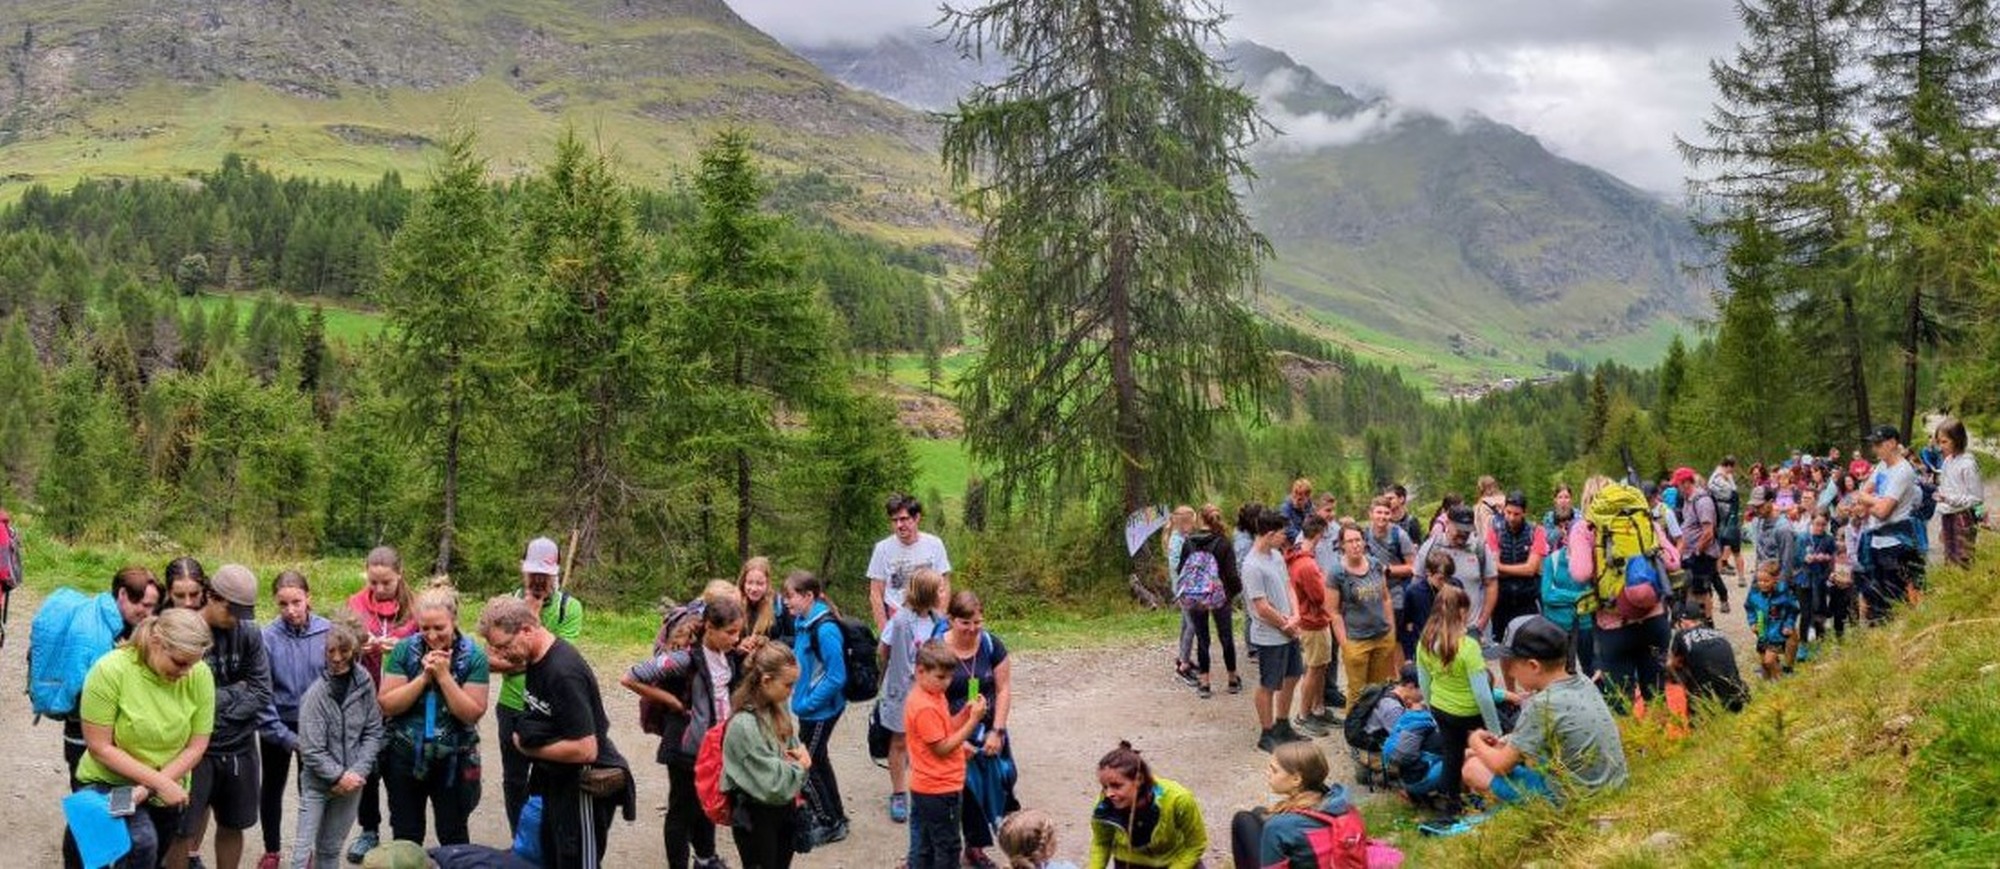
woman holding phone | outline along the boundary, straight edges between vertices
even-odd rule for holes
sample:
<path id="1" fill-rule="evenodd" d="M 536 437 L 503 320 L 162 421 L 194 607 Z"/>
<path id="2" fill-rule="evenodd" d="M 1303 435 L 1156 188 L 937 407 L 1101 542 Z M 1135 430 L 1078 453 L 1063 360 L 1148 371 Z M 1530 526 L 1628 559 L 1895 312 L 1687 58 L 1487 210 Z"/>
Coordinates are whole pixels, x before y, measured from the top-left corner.
<path id="1" fill-rule="evenodd" d="M 87 675 L 79 704 L 87 753 L 75 774 L 82 787 L 108 793 L 128 788 L 133 811 L 124 818 L 132 849 L 114 865 L 118 869 L 155 869 L 163 858 L 168 869 L 181 869 L 188 864 L 185 848 L 169 848 L 188 802 L 190 773 L 207 750 L 215 712 L 215 682 L 204 658 L 213 641 L 209 626 L 194 610 L 176 609 L 143 620 L 126 643 L 100 658 Z"/>
<path id="2" fill-rule="evenodd" d="M 959 661 L 945 694 L 953 716 L 966 707 L 973 696 L 983 696 L 988 702 L 986 716 L 967 741 L 976 751 L 968 766 L 966 786 L 961 805 L 961 822 L 965 848 L 963 863 L 976 869 L 993 869 L 996 865 L 985 850 L 993 845 L 997 821 L 1018 807 L 1011 787 L 998 772 L 1012 762 L 1007 726 L 1011 708 L 1011 664 L 1005 644 L 984 629 L 983 602 L 969 589 L 952 594 L 947 611 L 950 623 L 943 642 Z"/>

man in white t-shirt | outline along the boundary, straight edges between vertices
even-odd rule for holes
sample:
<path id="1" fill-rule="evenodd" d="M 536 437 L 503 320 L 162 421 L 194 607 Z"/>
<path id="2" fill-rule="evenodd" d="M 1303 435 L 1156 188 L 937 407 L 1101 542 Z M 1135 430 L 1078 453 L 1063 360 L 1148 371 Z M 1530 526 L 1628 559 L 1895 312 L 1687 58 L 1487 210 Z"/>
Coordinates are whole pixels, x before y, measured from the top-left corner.
<path id="1" fill-rule="evenodd" d="M 874 626 L 878 635 L 886 629 L 887 621 L 902 606 L 910 578 L 916 571 L 929 568 L 948 578 L 952 570 L 943 541 L 934 535 L 919 531 L 923 504 L 916 498 L 906 494 L 894 494 L 886 502 L 886 512 L 894 533 L 875 545 L 866 574 L 869 584 L 869 597 Z"/>
<path id="2" fill-rule="evenodd" d="M 1866 511 L 1863 550 L 1859 555 L 1867 579 L 1861 587 L 1869 624 L 1881 624 L 1896 605 L 1905 600 L 1912 580 L 1920 581 L 1923 554 L 1915 547 L 1917 538 L 1911 516 L 1919 496 L 1916 470 L 1904 456 L 1899 431 L 1890 425 L 1875 426 L 1867 439 L 1879 463 L 1855 497 L 1858 504 Z"/>

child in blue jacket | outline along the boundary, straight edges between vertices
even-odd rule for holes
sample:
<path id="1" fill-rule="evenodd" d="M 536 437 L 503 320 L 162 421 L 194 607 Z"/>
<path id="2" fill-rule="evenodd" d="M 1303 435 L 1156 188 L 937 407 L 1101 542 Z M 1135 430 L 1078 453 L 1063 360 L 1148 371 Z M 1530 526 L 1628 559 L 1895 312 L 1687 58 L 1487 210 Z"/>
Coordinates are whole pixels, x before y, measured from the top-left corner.
<path id="1" fill-rule="evenodd" d="M 1780 567 L 1776 561 L 1767 561 L 1759 565 L 1755 588 L 1744 602 L 1746 619 L 1756 640 L 1765 678 L 1774 681 L 1780 674 L 1792 670 L 1789 661 L 1783 658 L 1789 643 L 1794 641 L 1799 610 L 1797 600 L 1789 589 L 1779 583 Z"/>

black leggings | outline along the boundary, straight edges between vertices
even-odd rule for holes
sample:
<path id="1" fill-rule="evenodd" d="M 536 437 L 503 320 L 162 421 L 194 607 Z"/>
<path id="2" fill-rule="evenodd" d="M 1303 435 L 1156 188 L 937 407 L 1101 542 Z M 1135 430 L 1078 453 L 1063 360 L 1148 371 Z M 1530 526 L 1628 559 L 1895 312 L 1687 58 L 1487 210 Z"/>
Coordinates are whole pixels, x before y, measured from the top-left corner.
<path id="1" fill-rule="evenodd" d="M 1433 708 L 1432 714 L 1444 743 L 1443 754 L 1444 768 L 1438 792 L 1447 813 L 1457 813 L 1463 808 L 1463 768 L 1470 737 L 1473 732 L 1484 727 L 1484 720 L 1480 715 L 1458 716 Z"/>
<path id="2" fill-rule="evenodd" d="M 1620 709 L 1631 707 L 1633 688 L 1637 687 L 1643 697 L 1650 699 L 1661 693 L 1664 687 L 1666 653 L 1671 640 L 1671 629 L 1666 615 L 1662 614 L 1637 623 L 1630 623 L 1618 629 L 1596 631 L 1597 666 L 1605 675 L 1607 684 Z"/>
<path id="3" fill-rule="evenodd" d="M 262 758 L 263 777 L 261 785 L 259 824 L 266 853 L 281 853 L 281 834 L 284 824 L 284 808 L 286 787 L 294 766 L 298 761 L 297 754 L 260 735 L 259 742 Z M 296 734 L 297 722 L 291 722 L 286 725 Z M 305 848 L 313 843 L 304 843 Z"/>
<path id="4" fill-rule="evenodd" d="M 1220 642 L 1225 669 L 1232 674 L 1237 671 L 1236 649 L 1234 643 L 1231 611 L 1225 608 L 1213 611 L 1196 609 L 1188 611 L 1193 627 L 1196 644 L 1195 665 L 1198 672 L 1205 675 L 1212 671 L 1210 628 L 1211 624 Z"/>
<path id="5" fill-rule="evenodd" d="M 671 763 L 666 765 L 669 782 L 668 802 L 663 825 L 663 834 L 668 866 L 672 869 L 686 869 L 689 864 L 690 849 L 695 857 L 705 859 L 714 857 L 716 853 L 716 829 L 702 809 L 696 789 L 693 765 Z"/>
<path id="6" fill-rule="evenodd" d="M 802 822 L 801 813 L 791 805 L 771 806 L 745 800 L 737 803 L 737 821 L 732 827 L 732 836 L 737 849 L 742 869 L 789 869 L 793 856 L 794 834 L 797 824 Z"/>
<path id="7" fill-rule="evenodd" d="M 837 715 L 832 718 L 800 722 L 800 738 L 810 753 L 812 762 L 804 787 L 811 822 L 823 826 L 830 826 L 847 819 L 834 770 L 828 752 L 831 734 L 841 718 Z"/>
<path id="8" fill-rule="evenodd" d="M 1265 821 L 1264 812 L 1258 811 L 1237 811 L 1232 818 L 1230 829 L 1230 852 L 1236 867 L 1262 867 L 1261 839 Z"/>

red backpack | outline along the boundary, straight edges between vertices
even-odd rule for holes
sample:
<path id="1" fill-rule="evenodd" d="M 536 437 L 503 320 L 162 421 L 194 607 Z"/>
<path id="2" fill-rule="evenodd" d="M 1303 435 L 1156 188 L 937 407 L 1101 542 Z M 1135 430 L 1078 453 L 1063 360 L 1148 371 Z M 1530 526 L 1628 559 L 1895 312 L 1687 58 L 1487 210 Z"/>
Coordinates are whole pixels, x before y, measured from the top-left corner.
<path id="1" fill-rule="evenodd" d="M 1363 819 L 1358 810 L 1351 809 L 1346 813 L 1336 816 L 1313 810 L 1295 810 L 1295 813 L 1319 822 L 1319 826 L 1307 832 L 1306 837 L 1320 869 L 1368 869 L 1368 840 Z M 1282 861 L 1264 869 L 1284 869 L 1286 863 Z"/>
<path id="2" fill-rule="evenodd" d="M 695 791 L 704 814 L 716 826 L 727 827 L 732 825 L 734 806 L 732 796 L 723 790 L 723 742 L 729 725 L 726 721 L 709 728 L 698 749 L 694 770 Z"/>

